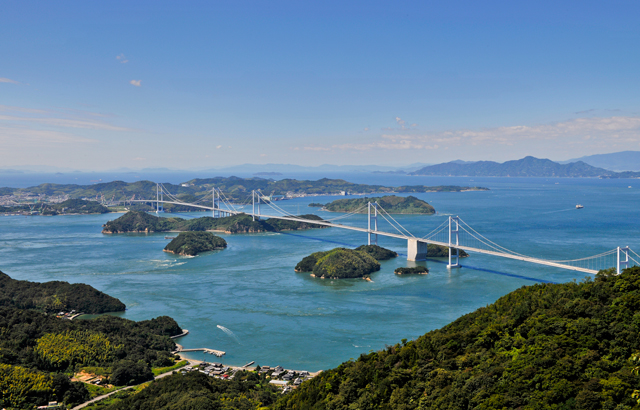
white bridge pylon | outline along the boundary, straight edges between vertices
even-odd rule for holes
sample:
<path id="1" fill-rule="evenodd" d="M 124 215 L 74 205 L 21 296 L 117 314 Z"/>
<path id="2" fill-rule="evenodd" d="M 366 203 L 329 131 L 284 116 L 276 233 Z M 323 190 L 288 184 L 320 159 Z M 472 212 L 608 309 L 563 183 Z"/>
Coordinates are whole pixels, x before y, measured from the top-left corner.
<path id="1" fill-rule="evenodd" d="M 289 213 L 272 202 L 270 198 L 258 190 L 251 191 L 251 213 L 236 209 L 220 189 L 212 188 L 211 193 L 193 203 L 184 202 L 167 191 L 163 184 L 157 184 L 156 200 L 127 200 L 127 202 L 156 203 L 156 212 L 162 209 L 160 204 L 177 204 L 212 211 L 212 217 L 217 217 L 244 214 L 250 215 L 254 219 L 270 218 L 302 222 L 361 232 L 367 234 L 368 244 L 377 244 L 378 236 L 407 240 L 407 259 L 412 262 L 427 259 L 428 244 L 448 247 L 449 259 L 448 268 L 457 268 L 461 266 L 459 262 L 459 250 L 474 253 L 478 253 L 587 273 L 596 274 L 599 270 L 615 267 L 618 274 L 624 269 L 633 266 L 640 266 L 640 256 L 628 247 L 620 247 L 595 255 L 578 259 L 562 260 L 549 260 L 525 255 L 512 251 L 493 242 L 477 232 L 457 216 L 450 216 L 439 226 L 423 237 L 417 237 L 399 223 L 376 202 L 369 202 L 355 211 L 327 220 L 309 220 Z M 366 212 L 368 217 L 367 228 L 337 223 L 334 221 Z M 380 216 L 397 231 L 391 232 L 379 230 L 378 220 Z M 261 214 L 260 204 L 264 204 L 277 214 Z M 204 201 L 210 201 L 211 206 L 204 205 Z M 169 199 L 165 200 L 163 194 Z"/>

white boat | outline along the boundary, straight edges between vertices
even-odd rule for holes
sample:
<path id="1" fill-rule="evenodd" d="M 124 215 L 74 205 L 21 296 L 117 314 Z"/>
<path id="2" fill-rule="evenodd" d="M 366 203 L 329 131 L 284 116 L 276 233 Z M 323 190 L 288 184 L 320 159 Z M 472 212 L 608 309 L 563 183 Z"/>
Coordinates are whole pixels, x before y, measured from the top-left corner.
<path id="1" fill-rule="evenodd" d="M 576 205 L 576 209 L 580 209 L 584 208 L 582 205 L 578 204 Z"/>

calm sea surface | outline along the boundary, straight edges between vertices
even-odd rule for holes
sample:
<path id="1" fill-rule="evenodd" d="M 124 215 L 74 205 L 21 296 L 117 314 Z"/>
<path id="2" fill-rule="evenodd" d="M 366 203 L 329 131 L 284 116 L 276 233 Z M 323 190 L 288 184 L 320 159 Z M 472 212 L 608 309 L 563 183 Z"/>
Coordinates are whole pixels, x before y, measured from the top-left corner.
<path id="1" fill-rule="evenodd" d="M 87 283 L 125 302 L 128 311 L 120 315 L 135 321 L 168 314 L 191 333 L 179 341 L 186 348 L 206 347 L 226 351 L 223 363 L 241 365 L 247 362 L 314 371 L 329 368 L 358 355 L 407 338 L 412 339 L 489 303 L 517 288 L 543 281 L 560 282 L 583 279 L 585 274 L 477 254 L 462 260 L 463 268 L 448 271 L 443 260 L 428 260 L 429 276 L 397 277 L 392 270 L 409 264 L 402 256 L 382 264 L 382 270 L 372 275 L 373 283 L 360 280 L 329 281 L 294 273 L 294 265 L 309 253 L 344 245 L 356 246 L 366 243 L 366 235 L 334 228 L 279 234 L 223 235 L 230 246 L 226 250 L 204 254 L 194 258 L 178 257 L 164 253 L 165 234 L 101 235 L 101 224 L 120 215 L 111 214 L 98 216 L 0 217 L 0 269 L 14 278 L 41 281 L 59 280 Z M 548 259 L 567 259 L 583 257 L 626 245 L 640 251 L 640 180 L 478 178 L 440 178 L 361 174 L 343 175 L 348 181 L 389 185 L 422 184 L 478 185 L 492 189 L 482 192 L 416 194 L 436 207 L 437 216 L 396 216 L 397 220 L 417 236 L 425 235 L 451 215 L 458 215 L 492 241 L 521 253 Z M 276 203 L 291 213 L 318 211 L 306 205 L 311 202 L 329 202 L 336 197 L 310 197 Z M 381 237 L 379 244 L 406 254 L 406 242 Z M 366 226 L 365 215 L 347 220 L 352 224 Z M 0 186 L 14 186 L 10 177 L 1 177 Z M 328 219 L 339 215 L 314 212 Z M 192 212 L 186 219 L 205 215 Z M 192 357 L 200 360 L 204 355 L 195 352 Z M 582 210 L 574 209 L 577 203 L 584 205 Z"/>

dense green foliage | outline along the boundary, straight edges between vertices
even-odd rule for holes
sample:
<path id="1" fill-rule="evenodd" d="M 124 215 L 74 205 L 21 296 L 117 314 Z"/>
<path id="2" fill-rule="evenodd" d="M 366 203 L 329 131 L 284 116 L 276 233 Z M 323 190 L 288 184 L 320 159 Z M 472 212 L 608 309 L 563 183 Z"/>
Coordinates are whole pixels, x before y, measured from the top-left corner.
<path id="1" fill-rule="evenodd" d="M 629 357 L 640 349 L 640 268 L 634 266 L 616 277 L 611 270 L 581 283 L 539 284 L 521 288 L 501 298 L 495 303 L 464 316 L 441 329 L 429 332 L 416 340 L 390 346 L 380 351 L 361 355 L 357 360 L 344 363 L 337 368 L 322 373 L 277 403 L 276 410 L 338 409 L 512 409 L 632 409 L 636 404 L 631 395 L 640 383 L 640 377 L 632 371 L 634 366 Z"/>
<path id="2" fill-rule="evenodd" d="M 337 248 L 327 252 L 319 258 L 313 267 L 312 274 L 317 277 L 334 279 L 351 278 L 361 278 L 375 271 L 380 270 L 380 264 L 371 256 L 367 253 L 349 249 L 341 248 Z"/>
<path id="3" fill-rule="evenodd" d="M 318 203 L 312 203 L 308 204 L 308 207 L 316 207 L 320 208 L 324 207 L 324 204 Z"/>
<path id="4" fill-rule="evenodd" d="M 271 195 L 302 194 L 337 195 L 346 192 L 362 194 L 381 193 L 400 193 L 444 191 L 448 192 L 472 189 L 487 189 L 453 186 L 444 186 L 432 187 L 419 185 L 399 187 L 387 187 L 378 185 L 355 184 L 339 179 L 330 179 L 324 178 L 316 181 L 285 179 L 277 181 L 269 179 L 259 178 L 217 177 L 205 179 L 195 179 L 183 184 L 164 183 L 165 188 L 183 202 L 195 202 L 210 194 L 213 187 L 221 189 L 229 200 L 237 202 L 245 202 L 250 198 L 252 190 L 260 190 Z M 66 194 L 73 198 L 94 198 L 98 195 L 103 195 L 107 198 L 123 201 L 128 200 L 134 195 L 138 198 L 155 198 L 156 183 L 149 181 L 139 181 L 131 183 L 120 181 L 111 182 L 88 185 L 62 184 L 53 184 L 49 183 L 27 188 L 0 188 L 0 195 L 9 195 L 28 192 L 33 194 L 60 195 Z M 165 209 L 175 212 L 199 209 L 182 205 L 166 204 Z"/>
<path id="5" fill-rule="evenodd" d="M 401 267 L 394 269 L 394 273 L 401 275 L 406 274 L 426 274 L 430 271 L 425 267 L 421 266 L 418 266 L 414 267 Z"/>
<path id="6" fill-rule="evenodd" d="M 312 272 L 314 276 L 325 278 L 356 278 L 363 277 L 371 273 L 380 269 L 380 264 L 376 261 L 381 260 L 387 260 L 398 256 L 398 254 L 392 251 L 377 245 L 363 245 L 353 250 L 342 248 L 338 248 L 328 251 L 316 252 L 303 258 L 295 267 L 295 272 Z"/>
<path id="7" fill-rule="evenodd" d="M 2 405 L 20 408 L 31 408 L 36 404 L 45 404 L 49 400 L 64 400 L 67 404 L 80 402 L 89 394 L 83 385 L 69 382 L 66 375 L 52 375 L 47 372 L 71 371 L 78 366 L 90 365 L 110 368 L 114 371 L 123 365 L 123 361 L 129 361 L 145 368 L 139 374 L 150 375 L 150 366 L 167 366 L 173 364 L 173 356 L 171 352 L 175 347 L 175 343 L 165 335 L 180 334 L 181 330 L 172 318 L 164 317 L 138 322 L 111 316 L 104 316 L 91 320 L 74 320 L 62 319 L 33 310 L 10 307 L 0 307 L 0 384 Z"/>
<path id="8" fill-rule="evenodd" d="M 142 359 L 150 365 L 159 366 L 169 363 L 170 353 L 175 347 L 175 343 L 166 336 L 178 334 L 182 331 L 172 318 L 164 317 L 138 322 L 107 315 L 90 320 L 74 320 L 62 319 L 35 311 L 0 306 L 0 363 L 33 367 L 46 371 L 62 370 L 76 361 L 63 358 L 78 357 L 74 349 L 96 349 L 94 353 L 88 353 L 90 365 L 99 366 L 110 366 L 114 360 L 127 359 L 137 361 Z M 96 343 L 88 346 L 79 347 L 79 343 L 67 343 L 73 340 L 90 340 L 93 336 Z M 114 347 L 114 352 L 104 355 L 103 348 L 108 340 L 108 346 Z M 55 346 L 55 341 L 64 341 L 63 345 Z M 61 359 L 50 360 L 47 354 Z M 62 355 L 67 348 L 66 356 Z"/>
<path id="9" fill-rule="evenodd" d="M 243 214 L 220 218 L 206 217 L 191 219 L 186 219 L 174 217 L 168 218 L 160 218 L 144 212 L 130 211 L 115 220 L 107 222 L 104 226 L 103 233 L 148 232 L 191 231 L 222 231 L 226 233 L 251 233 L 324 228 L 325 226 L 311 223 L 281 220 L 279 219 L 255 220 L 250 216 Z M 302 215 L 301 218 L 315 220 L 323 220 L 315 215 Z"/>
<path id="10" fill-rule="evenodd" d="M 469 163 L 452 162 L 428 166 L 411 173 L 410 175 L 435 175 L 458 176 L 482 176 L 505 177 L 592 177 L 613 176 L 619 174 L 615 172 L 591 166 L 581 161 L 565 164 L 560 164 L 547 159 L 540 159 L 530 156 L 528 156 L 519 160 L 507 161 L 503 163 L 499 163 L 491 161 L 480 161 Z"/>
<path id="11" fill-rule="evenodd" d="M 48 204 L 42 207 L 42 214 L 45 215 L 70 214 L 99 214 L 108 213 L 109 209 L 96 201 L 90 201 L 79 199 L 68 199 L 68 200 L 55 204 Z"/>
<path id="12" fill-rule="evenodd" d="M 165 246 L 164 251 L 182 255 L 194 256 L 200 253 L 215 250 L 223 249 L 227 247 L 227 243 L 224 239 L 209 232 L 182 232 L 168 244 Z"/>
<path id="13" fill-rule="evenodd" d="M 427 244 L 427 257 L 448 257 L 449 248 L 446 246 L 437 245 L 433 244 Z M 452 255 L 456 255 L 458 251 L 460 252 L 460 258 L 470 256 L 464 250 L 460 250 L 454 248 L 452 251 Z"/>
<path id="14" fill-rule="evenodd" d="M 295 267 L 295 272 L 311 272 L 318 261 L 322 256 L 326 255 L 330 251 L 323 251 L 319 252 L 316 252 L 303 258 Z"/>
<path id="15" fill-rule="evenodd" d="M 113 366 L 112 373 L 110 377 L 110 381 L 112 384 L 120 386 L 125 385 L 135 385 L 144 382 L 153 378 L 153 374 L 147 363 L 143 359 L 136 362 L 129 360 L 121 360 Z"/>
<path id="16" fill-rule="evenodd" d="M 54 312 L 75 310 L 79 312 L 94 314 L 109 312 L 124 311 L 126 306 L 117 299 L 97 290 L 87 284 L 69 284 L 68 282 L 56 281 L 41 283 L 26 281 L 15 280 L 0 271 L 0 306 L 11 306 L 26 309 L 36 309 L 46 312 Z"/>
<path id="17" fill-rule="evenodd" d="M 364 197 L 360 198 L 342 199 L 337 200 L 325 205 L 325 209 L 332 212 L 345 212 L 345 213 L 358 211 L 358 213 L 368 213 L 367 203 L 371 202 L 376 202 L 387 212 L 391 214 L 435 214 L 435 209 L 426 202 L 412 196 L 404 197 L 400 197 L 393 195 L 380 197 L 370 198 Z"/>
<path id="18" fill-rule="evenodd" d="M 96 363 L 108 363 L 112 362 L 116 354 L 117 349 L 121 347 L 113 345 L 107 337 L 102 333 L 86 330 L 74 330 L 56 334 L 49 333 L 36 340 L 36 344 L 34 348 L 35 354 L 45 363 L 48 368 L 66 369 L 77 364 L 88 365 Z"/>
<path id="19" fill-rule="evenodd" d="M 399 255 L 395 252 L 390 250 L 379 246 L 374 244 L 375 245 L 361 245 L 354 250 L 358 251 L 365 252 L 372 256 L 375 259 L 379 261 L 392 259 Z"/>
<path id="20" fill-rule="evenodd" d="M 270 405 L 278 398 L 277 389 L 269 384 L 264 374 L 259 375 L 255 373 L 239 372 L 233 380 L 225 381 L 210 377 L 198 372 L 192 372 L 184 375 L 177 374 L 155 381 L 142 391 L 104 409 L 107 410 L 171 410 L 175 409 L 186 410 L 256 410 L 264 406 Z"/>

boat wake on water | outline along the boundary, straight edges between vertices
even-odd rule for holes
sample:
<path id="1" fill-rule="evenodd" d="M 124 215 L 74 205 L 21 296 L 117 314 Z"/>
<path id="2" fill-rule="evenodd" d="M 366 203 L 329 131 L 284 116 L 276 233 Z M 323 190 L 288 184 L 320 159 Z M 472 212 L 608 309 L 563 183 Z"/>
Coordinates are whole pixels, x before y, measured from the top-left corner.
<path id="1" fill-rule="evenodd" d="M 221 330 L 236 341 L 237 343 L 242 345 L 242 344 L 237 337 L 232 331 L 225 327 L 220 325 L 217 325 L 217 328 L 221 329 Z"/>

